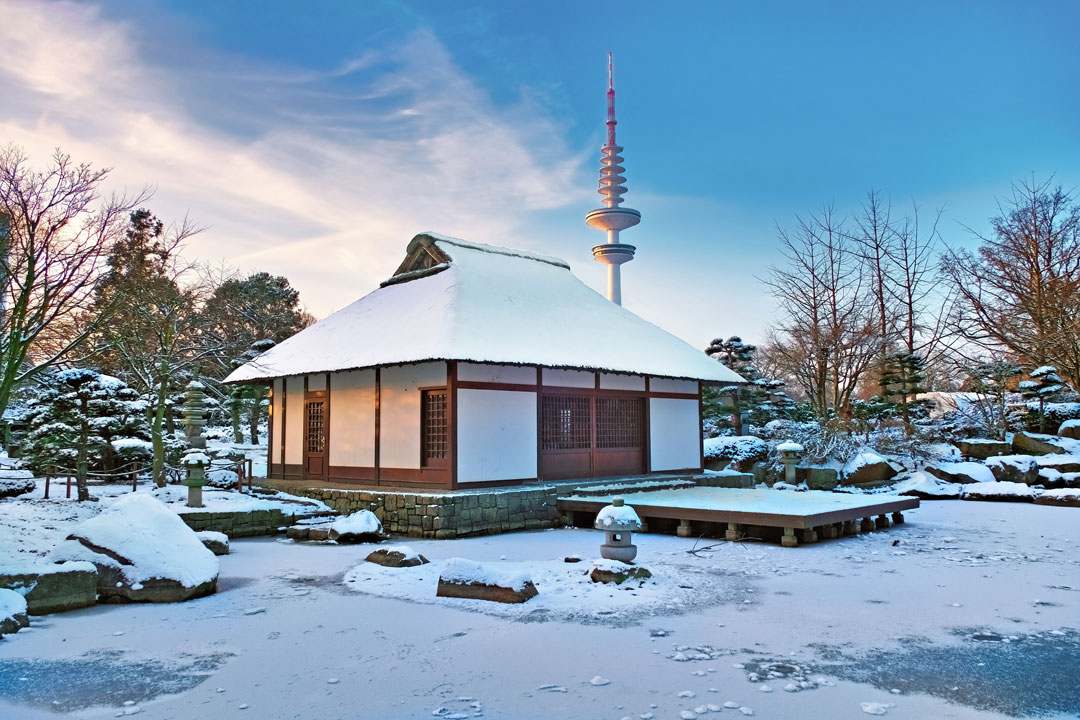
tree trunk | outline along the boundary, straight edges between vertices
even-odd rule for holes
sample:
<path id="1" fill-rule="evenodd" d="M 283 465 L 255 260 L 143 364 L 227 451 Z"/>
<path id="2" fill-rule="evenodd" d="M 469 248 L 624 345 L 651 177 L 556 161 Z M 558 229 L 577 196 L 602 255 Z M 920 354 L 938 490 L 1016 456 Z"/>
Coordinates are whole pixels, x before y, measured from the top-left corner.
<path id="1" fill-rule="evenodd" d="M 241 430 L 241 423 L 240 419 L 242 400 L 240 388 L 235 388 L 230 392 L 229 405 L 233 436 L 233 441 L 238 444 L 243 443 L 243 434 Z"/>
<path id="2" fill-rule="evenodd" d="M 264 388 L 256 388 L 254 392 L 255 396 L 254 401 L 249 414 L 249 426 L 250 444 L 254 445 L 258 445 L 259 441 L 259 433 L 258 428 L 259 422 L 262 416 L 262 408 L 261 403 L 266 394 Z"/>
<path id="3" fill-rule="evenodd" d="M 154 456 L 152 470 L 152 478 L 157 487 L 162 488 L 167 484 L 165 472 L 165 449 L 163 437 L 163 426 L 166 413 L 166 404 L 168 397 L 167 390 L 170 370 L 167 360 L 162 360 L 157 401 L 154 415 L 152 420 L 151 431 Z"/>
<path id="4" fill-rule="evenodd" d="M 77 494 L 78 501 L 82 502 L 90 499 L 88 487 L 88 444 L 89 416 L 88 402 L 87 398 L 80 398 L 80 407 L 82 418 L 80 424 L 80 437 L 77 452 L 76 472 Z"/>

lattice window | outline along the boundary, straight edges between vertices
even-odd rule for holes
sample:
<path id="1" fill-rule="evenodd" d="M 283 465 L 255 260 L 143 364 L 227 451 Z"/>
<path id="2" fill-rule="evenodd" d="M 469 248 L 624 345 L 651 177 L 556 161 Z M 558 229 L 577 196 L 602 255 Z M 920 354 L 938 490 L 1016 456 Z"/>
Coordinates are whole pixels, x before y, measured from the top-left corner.
<path id="1" fill-rule="evenodd" d="M 447 393 L 444 389 L 437 391 L 424 391 L 422 397 L 422 436 L 421 440 L 423 460 L 425 465 L 447 459 L 448 447 L 447 420 Z"/>
<path id="2" fill-rule="evenodd" d="M 563 450 L 590 449 L 592 444 L 591 431 L 591 399 L 586 396 L 567 395 L 569 396 L 544 395 L 542 402 L 542 446 L 544 450 Z"/>
<path id="3" fill-rule="evenodd" d="M 641 398 L 597 397 L 596 404 L 597 448 L 605 449 L 641 448 L 643 440 L 643 402 Z"/>
<path id="4" fill-rule="evenodd" d="M 308 453 L 319 453 L 323 452 L 325 446 L 324 401 L 310 401 L 306 404 L 307 412 L 307 426 L 306 441 Z"/>

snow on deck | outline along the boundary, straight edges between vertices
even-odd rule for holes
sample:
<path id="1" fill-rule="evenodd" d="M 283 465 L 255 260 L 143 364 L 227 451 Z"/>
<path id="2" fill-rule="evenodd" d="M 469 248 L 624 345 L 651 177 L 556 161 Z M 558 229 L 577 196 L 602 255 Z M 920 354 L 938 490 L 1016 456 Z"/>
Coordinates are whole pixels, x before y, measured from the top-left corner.
<path id="1" fill-rule="evenodd" d="M 887 495 L 855 495 L 816 491 L 801 492 L 770 489 L 741 489 L 706 487 L 624 494 L 620 496 L 641 515 L 720 522 L 743 522 L 776 527 L 809 527 L 918 507 L 919 501 L 915 498 Z M 590 510 L 610 503 L 614 496 L 590 496 L 571 495 L 559 498 L 560 505 L 572 510 Z"/>

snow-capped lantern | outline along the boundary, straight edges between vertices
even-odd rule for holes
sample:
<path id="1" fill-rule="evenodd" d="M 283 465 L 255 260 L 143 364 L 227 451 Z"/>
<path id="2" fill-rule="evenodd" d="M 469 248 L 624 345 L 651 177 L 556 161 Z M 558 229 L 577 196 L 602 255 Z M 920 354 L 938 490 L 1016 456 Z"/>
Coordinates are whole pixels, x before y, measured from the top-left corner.
<path id="1" fill-rule="evenodd" d="M 187 469 L 185 483 L 188 488 L 187 507 L 203 507 L 202 498 L 202 487 L 207 484 L 205 471 L 211 460 L 205 453 L 206 441 L 201 435 L 201 430 L 205 423 L 205 396 L 203 384 L 194 380 L 187 384 L 187 391 L 182 412 L 184 419 L 185 431 L 190 448 L 181 461 Z"/>
<path id="2" fill-rule="evenodd" d="M 637 547 L 631 543 L 632 532 L 642 528 L 642 523 L 639 517 L 632 507 L 625 505 L 623 498 L 615 497 L 611 504 L 601 509 L 597 515 L 594 525 L 596 529 L 602 530 L 606 532 L 605 540 L 600 549 L 602 558 L 629 563 L 633 561 L 637 553 Z"/>
<path id="3" fill-rule="evenodd" d="M 800 460 L 804 451 L 803 446 L 794 442 L 789 441 L 778 444 L 777 449 L 780 454 L 780 458 L 785 468 L 785 482 L 792 485 L 797 484 L 796 475 L 796 467 Z"/>

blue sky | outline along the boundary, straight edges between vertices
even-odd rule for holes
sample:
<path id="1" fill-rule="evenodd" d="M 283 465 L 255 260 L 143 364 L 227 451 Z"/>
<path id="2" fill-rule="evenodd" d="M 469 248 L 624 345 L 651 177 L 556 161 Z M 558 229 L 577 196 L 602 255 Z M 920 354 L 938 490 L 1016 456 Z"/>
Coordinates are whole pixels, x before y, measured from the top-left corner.
<path id="1" fill-rule="evenodd" d="M 152 208 L 166 219 L 188 216 L 208 229 L 191 243 L 190 254 L 209 261 L 288 275 L 311 310 L 322 317 L 372 289 L 395 268 L 411 235 L 424 230 L 547 252 L 568 259 L 581 279 L 602 290 L 605 273 L 589 252 L 604 237 L 583 224 L 584 212 L 597 205 L 596 173 L 603 128 L 606 51 L 615 51 L 620 144 L 626 147 L 629 205 L 642 211 L 643 223 L 623 236 L 640 250 L 623 274 L 625 306 L 700 347 L 717 334 L 760 340 L 773 317 L 773 304 L 758 280 L 776 260 L 776 227 L 832 201 L 842 213 L 856 210 L 866 190 L 877 187 L 899 207 L 946 208 L 942 233 L 949 243 L 968 242 L 964 225 L 983 229 L 1013 180 L 1055 173 L 1065 187 L 1080 186 L 1080 57 L 1074 40 L 1080 9 L 1076 2 L 787 2 L 619 3 L 541 2 L 41 2 L 0 0 L 0 141 L 14 140 L 39 157 L 58 144 L 79 159 L 113 167 L 116 187 L 156 186 Z"/>

